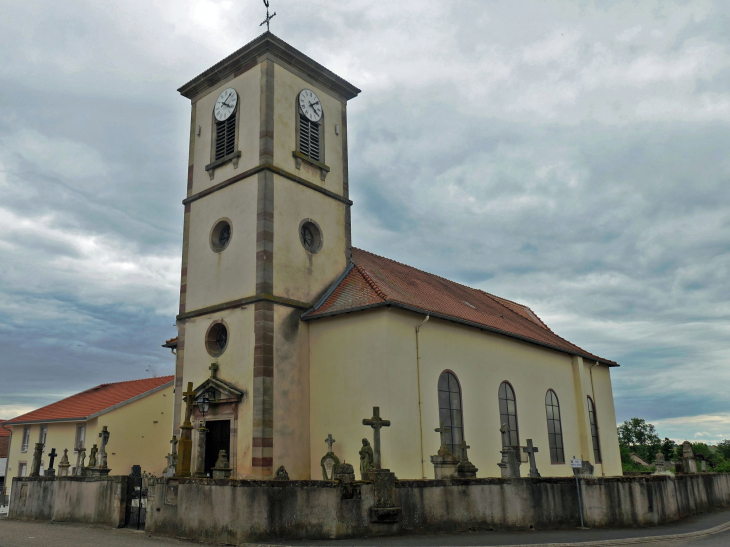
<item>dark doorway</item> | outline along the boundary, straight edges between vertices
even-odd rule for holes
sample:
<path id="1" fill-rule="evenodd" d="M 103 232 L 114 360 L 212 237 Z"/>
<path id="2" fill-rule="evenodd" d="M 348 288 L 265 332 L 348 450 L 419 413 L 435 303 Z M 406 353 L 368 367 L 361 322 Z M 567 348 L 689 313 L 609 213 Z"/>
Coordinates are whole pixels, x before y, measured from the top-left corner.
<path id="1" fill-rule="evenodd" d="M 206 422 L 206 428 L 209 430 L 206 439 L 205 472 L 210 476 L 212 476 L 211 470 L 217 462 L 220 450 L 225 450 L 230 462 L 230 420 L 218 420 Z"/>

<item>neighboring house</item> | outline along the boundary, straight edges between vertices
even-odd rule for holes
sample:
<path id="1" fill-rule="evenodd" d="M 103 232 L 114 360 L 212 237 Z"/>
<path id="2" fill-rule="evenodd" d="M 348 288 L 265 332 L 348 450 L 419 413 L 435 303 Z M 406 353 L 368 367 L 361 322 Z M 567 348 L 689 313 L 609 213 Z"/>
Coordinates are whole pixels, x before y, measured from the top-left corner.
<path id="1" fill-rule="evenodd" d="M 173 376 L 103 384 L 5 422 L 5 427 L 11 427 L 13 433 L 8 455 L 7 486 L 11 486 L 10 477 L 21 477 L 29 474 L 36 442 L 44 443 L 42 469 L 48 469 L 50 451 L 55 448 L 58 455 L 54 464 L 55 470 L 66 448 L 72 472 L 76 467 L 77 447 L 86 447 L 87 460 L 92 445 L 99 444 L 98 434 L 105 425 L 111 434 L 107 448 L 109 467 L 116 476 L 130 473 L 132 465 L 140 465 L 142 470 L 160 476 L 166 464 L 165 455 L 169 452 L 172 417 L 170 410 L 173 398 Z"/>
<path id="2" fill-rule="evenodd" d="M 6 470 L 10 437 L 10 431 L 2 428 L 0 423 L 0 495 L 5 485 Z"/>

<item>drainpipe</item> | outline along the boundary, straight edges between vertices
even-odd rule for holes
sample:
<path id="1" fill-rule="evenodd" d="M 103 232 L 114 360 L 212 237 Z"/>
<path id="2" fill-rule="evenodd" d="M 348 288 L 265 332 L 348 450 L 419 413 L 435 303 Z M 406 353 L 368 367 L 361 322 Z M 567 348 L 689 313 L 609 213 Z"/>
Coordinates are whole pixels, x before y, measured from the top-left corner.
<path id="1" fill-rule="evenodd" d="M 8 449 L 5 474 L 5 479 L 3 488 L 7 496 L 9 486 L 8 484 L 8 480 L 10 468 L 10 460 L 12 437 L 12 430 L 5 426 L 7 422 L 3 421 L 5 422 L 0 423 L 0 427 L 1 427 L 10 433 L 8 444 Z M 7 501 L 9 508 L 9 495 Z"/>
<path id="2" fill-rule="evenodd" d="M 426 479 L 425 470 L 424 442 L 423 437 L 422 412 L 421 380 L 420 377 L 420 357 L 419 334 L 421 328 L 430 318 L 430 314 L 425 317 L 425 318 L 419 325 L 415 327 L 416 340 L 417 372 L 418 404 L 419 421 L 420 443 L 420 452 L 422 476 L 424 480 Z"/>
<path id="3" fill-rule="evenodd" d="M 600 363 L 596 362 L 590 366 L 589 371 L 591 386 L 591 390 L 594 407 L 597 406 L 593 382 L 592 369 Z M 596 422 L 596 427 L 599 437 L 599 443 L 600 441 L 600 430 L 597 410 L 594 415 Z M 601 464 L 601 469 L 602 477 L 605 477 L 604 462 L 602 460 Z M 602 459 L 604 455 L 603 452 L 603 448 L 601 445 Z"/>

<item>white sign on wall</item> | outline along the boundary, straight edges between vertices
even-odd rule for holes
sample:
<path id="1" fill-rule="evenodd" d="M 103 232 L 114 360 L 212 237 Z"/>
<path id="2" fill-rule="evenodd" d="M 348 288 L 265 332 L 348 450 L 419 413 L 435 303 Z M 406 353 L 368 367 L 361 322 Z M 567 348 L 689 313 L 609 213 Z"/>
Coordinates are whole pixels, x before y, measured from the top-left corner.
<path id="1" fill-rule="evenodd" d="M 581 459 L 573 458 L 572 457 L 570 462 L 571 468 L 582 468 L 582 465 L 583 463 Z"/>

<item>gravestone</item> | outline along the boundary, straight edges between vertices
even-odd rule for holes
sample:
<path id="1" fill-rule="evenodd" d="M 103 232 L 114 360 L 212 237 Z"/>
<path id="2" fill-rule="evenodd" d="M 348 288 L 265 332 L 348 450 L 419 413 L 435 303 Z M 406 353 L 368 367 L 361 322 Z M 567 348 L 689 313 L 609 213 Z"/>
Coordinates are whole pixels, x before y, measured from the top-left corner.
<path id="1" fill-rule="evenodd" d="M 58 476 L 63 477 L 68 476 L 69 469 L 70 465 L 67 453 L 69 449 L 64 449 L 64 453 L 58 465 Z"/>
<path id="2" fill-rule="evenodd" d="M 373 417 L 362 420 L 362 424 L 372 427 L 374 448 L 371 449 L 367 440 L 363 438 L 363 447 L 360 451 L 361 461 L 361 473 L 363 480 L 370 480 L 373 484 L 373 492 L 376 504 L 370 508 L 370 517 L 371 523 L 380 523 L 385 524 L 398 522 L 401 512 L 401 508 L 397 506 L 397 496 L 395 488 L 396 476 L 390 470 L 381 468 L 381 447 L 380 428 L 391 426 L 391 422 L 380 417 L 380 407 L 373 407 Z M 372 467 L 362 466 L 372 454 Z"/>
<path id="3" fill-rule="evenodd" d="M 192 437 L 193 426 L 190 420 L 192 415 L 192 407 L 195 394 L 192 382 L 188 382 L 187 391 L 182 394 L 185 396 L 185 419 L 181 429 L 181 437 L 179 441 L 178 451 L 179 449 L 176 473 L 176 477 L 190 477 L 191 473 Z"/>
<path id="4" fill-rule="evenodd" d="M 457 478 L 476 478 L 476 474 L 478 470 L 468 459 L 467 450 L 472 447 L 467 445 L 465 440 L 462 441 L 459 447 L 461 455 L 459 464 L 457 466 Z"/>
<path id="5" fill-rule="evenodd" d="M 360 466 L 361 480 L 366 480 L 369 473 L 373 467 L 374 455 L 373 450 L 369 442 L 366 438 L 362 438 L 362 447 L 359 452 L 360 460 Z"/>
<path id="6" fill-rule="evenodd" d="M 698 469 L 696 459 L 695 459 L 691 444 L 689 441 L 684 441 L 682 444 L 682 456 L 681 460 L 683 472 L 689 474 L 696 474 Z"/>
<path id="7" fill-rule="evenodd" d="M 32 461 L 31 468 L 30 477 L 36 477 L 40 476 L 40 470 L 43 453 L 44 443 L 35 443 L 35 447 Z"/>
<path id="8" fill-rule="evenodd" d="M 459 459 L 450 452 L 447 442 L 448 440 L 447 434 L 452 430 L 445 426 L 444 422 L 440 422 L 440 427 L 435 429 L 435 432 L 440 433 L 440 437 L 441 443 L 437 455 L 429 457 L 434 467 L 434 473 L 435 479 L 446 479 L 456 477 L 458 473 L 457 467 L 459 463 Z"/>
<path id="9" fill-rule="evenodd" d="M 98 436 L 101 438 L 101 447 L 98 454 L 98 458 L 97 467 L 103 470 L 108 469 L 108 461 L 106 449 L 109 440 L 110 434 L 108 431 L 107 426 L 103 426 L 101 431 Z M 101 474 L 107 475 L 109 471 Z"/>
<path id="10" fill-rule="evenodd" d="M 667 473 L 667 466 L 665 458 L 663 452 L 659 451 L 656 455 L 655 466 L 657 474 L 662 473 Z"/>
<path id="11" fill-rule="evenodd" d="M 706 460 L 702 460 L 701 463 L 701 471 L 703 472 L 707 472 L 707 462 Z"/>
<path id="12" fill-rule="evenodd" d="M 97 455 L 98 449 L 96 444 L 93 444 L 93 445 L 90 452 L 88 466 L 87 464 L 87 469 L 92 469 L 96 467 L 97 463 Z"/>
<path id="13" fill-rule="evenodd" d="M 57 471 L 53 468 L 55 459 L 57 456 L 57 452 L 56 454 L 55 448 L 52 448 L 51 452 L 48 454 L 50 462 L 49 464 L 49 468 L 45 471 L 45 476 L 48 477 L 54 477 Z"/>
<path id="14" fill-rule="evenodd" d="M 334 480 L 340 481 L 344 483 L 351 483 L 355 481 L 354 467 L 350 464 L 343 462 L 335 467 L 334 472 Z"/>
<path id="15" fill-rule="evenodd" d="M 530 466 L 529 477 L 534 478 L 540 478 L 541 476 L 536 466 L 535 458 L 534 454 L 538 452 L 538 448 L 533 446 L 533 440 L 528 438 L 526 442 L 527 446 L 522 448 L 523 452 L 528 455 Z"/>
<path id="16" fill-rule="evenodd" d="M 86 456 L 86 449 L 80 445 L 77 451 L 77 459 L 75 471 L 76 476 L 86 476 L 86 468 L 84 464 Z"/>
<path id="17" fill-rule="evenodd" d="M 212 479 L 226 479 L 230 478 L 232 470 L 228 458 L 226 450 L 219 450 L 219 456 L 212 470 Z"/>
<path id="18" fill-rule="evenodd" d="M 323 477 L 323 480 L 334 480 L 334 471 L 336 467 L 340 463 L 339 460 L 332 450 L 332 446 L 335 440 L 330 433 L 324 442 L 328 445 L 328 451 L 321 460 L 321 465 Z"/>
<path id="19" fill-rule="evenodd" d="M 170 442 L 171 446 L 171 452 L 166 456 L 167 462 L 167 466 L 163 472 L 163 477 L 168 478 L 175 476 L 176 469 L 177 463 L 177 447 L 178 441 L 176 436 L 173 436 Z"/>
<path id="20" fill-rule="evenodd" d="M 373 430 L 373 450 L 374 454 L 373 465 L 373 469 L 377 470 L 381 469 L 381 446 L 380 429 L 383 427 L 389 427 L 391 424 L 389 420 L 386 420 L 380 417 L 380 411 L 379 407 L 373 407 L 373 416 L 369 419 L 363 419 L 361 424 L 370 426 Z"/>
<path id="21" fill-rule="evenodd" d="M 289 481 L 290 479 L 288 473 L 283 465 L 281 465 L 277 470 L 274 481 L 275 480 L 284 481 Z"/>
<path id="22" fill-rule="evenodd" d="M 520 460 L 513 447 L 509 445 L 509 434 L 510 430 L 507 424 L 505 422 L 500 429 L 503 441 L 503 448 L 501 451 L 502 459 L 498 465 L 501 470 L 501 478 L 520 478 Z"/>

